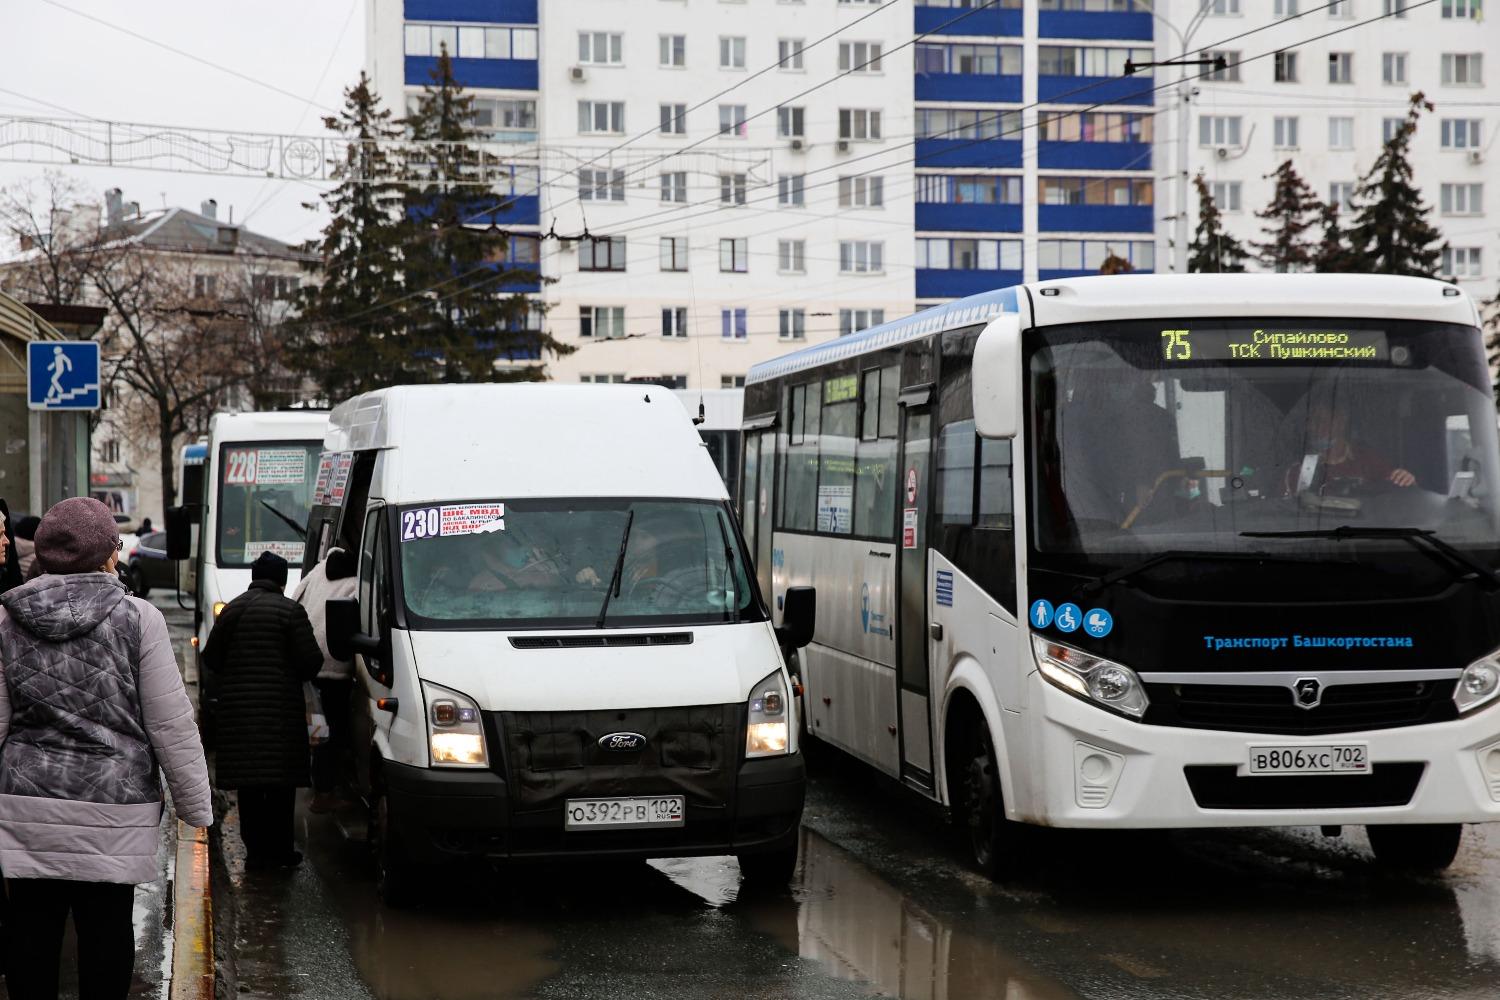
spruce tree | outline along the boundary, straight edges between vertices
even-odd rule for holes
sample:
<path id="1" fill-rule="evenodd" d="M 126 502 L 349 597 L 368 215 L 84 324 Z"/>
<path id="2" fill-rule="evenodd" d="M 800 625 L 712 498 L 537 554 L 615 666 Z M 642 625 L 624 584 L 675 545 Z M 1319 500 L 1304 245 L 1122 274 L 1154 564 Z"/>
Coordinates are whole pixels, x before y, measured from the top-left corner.
<path id="1" fill-rule="evenodd" d="M 1347 236 L 1340 223 L 1340 208 L 1336 202 L 1322 204 L 1319 216 L 1319 223 L 1322 228 L 1322 237 L 1314 253 L 1313 268 L 1320 273 L 1347 273 L 1360 271 L 1359 260 L 1349 248 Z"/>
<path id="2" fill-rule="evenodd" d="M 1430 206 L 1423 204 L 1420 192 L 1413 183 L 1413 174 L 1409 158 L 1410 144 L 1422 111 L 1432 112 L 1434 106 L 1419 92 L 1411 96 L 1407 115 L 1402 124 L 1385 144 L 1380 155 L 1355 192 L 1360 208 L 1349 231 L 1350 245 L 1362 271 L 1432 277 L 1438 270 L 1441 248 L 1437 243 L 1442 234 L 1428 222 Z"/>
<path id="3" fill-rule="evenodd" d="M 1244 261 L 1250 256 L 1244 247 L 1230 234 L 1223 229 L 1222 216 L 1201 173 L 1193 179 L 1199 197 L 1200 213 L 1198 225 L 1189 248 L 1187 271 L 1201 273 L 1236 273 L 1245 271 Z"/>
<path id="4" fill-rule="evenodd" d="M 1264 176 L 1275 180 L 1272 198 L 1265 209 L 1256 212 L 1256 216 L 1266 222 L 1262 229 L 1267 239 L 1252 244 L 1261 263 L 1275 272 L 1292 272 L 1306 270 L 1314 261 L 1317 249 L 1307 233 L 1316 223 L 1321 206 L 1311 189 L 1295 170 L 1291 159 L 1287 159 L 1272 173 Z"/>
<path id="5" fill-rule="evenodd" d="M 483 178 L 494 174 L 497 163 L 474 145 L 484 139 L 475 124 L 473 100 L 453 77 L 451 61 L 445 45 L 414 113 L 405 121 L 414 144 L 405 212 L 417 230 L 406 260 L 407 286 L 423 293 L 406 304 L 407 334 L 426 363 L 417 378 L 455 382 L 540 379 L 546 376 L 541 365 L 496 371 L 496 358 L 557 356 L 572 351 L 540 330 L 526 330 L 535 303 L 518 287 L 536 283 L 536 272 L 506 266 L 508 235 L 487 221 L 507 208 L 508 198 L 490 191 Z"/>
<path id="6" fill-rule="evenodd" d="M 327 401 L 336 402 L 364 391 L 402 381 L 410 349 L 405 346 L 400 307 L 385 305 L 398 302 L 404 292 L 402 255 L 410 228 L 403 214 L 403 192 L 388 144 L 402 135 L 363 72 L 357 83 L 346 91 L 341 114 L 324 118 L 325 127 L 345 140 L 344 156 L 332 169 L 338 185 L 322 197 L 331 217 L 316 245 L 320 257 L 306 266 L 321 278 L 303 285 L 299 293 L 300 319 L 291 325 L 288 340 L 288 364 L 313 380 Z"/>

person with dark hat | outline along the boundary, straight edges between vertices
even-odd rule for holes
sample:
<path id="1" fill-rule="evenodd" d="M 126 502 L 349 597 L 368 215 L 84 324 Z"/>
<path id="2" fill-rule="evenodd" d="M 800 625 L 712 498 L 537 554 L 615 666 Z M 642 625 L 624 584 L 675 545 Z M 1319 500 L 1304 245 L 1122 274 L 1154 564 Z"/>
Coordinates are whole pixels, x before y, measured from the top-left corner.
<path id="1" fill-rule="evenodd" d="M 179 820 L 203 829 L 213 822 L 208 774 L 194 716 L 163 616 L 152 604 L 129 595 L 114 574 L 121 540 L 111 512 L 96 499 L 76 496 L 54 505 L 35 527 L 35 555 L 43 575 L 0 595 L 0 851 L 9 906 L 5 971 L 10 1000 L 57 1000 L 59 959 L 69 914 L 77 935 L 80 997 L 121 1000 L 130 992 L 135 955 L 133 926 L 134 886 L 157 878 L 159 833 L 163 812 L 162 771 Z"/>
<path id="2" fill-rule="evenodd" d="M 207 667 L 214 671 L 219 693 L 215 769 L 217 787 L 237 792 L 241 832 L 249 868 L 291 867 L 301 862 L 294 845 L 294 809 L 296 789 L 310 785 L 308 725 L 303 685 L 317 676 L 324 658 L 304 608 L 283 594 L 288 574 L 287 560 L 265 551 L 251 564 L 252 581 L 246 592 L 227 604 L 218 618 L 203 650 Z"/>

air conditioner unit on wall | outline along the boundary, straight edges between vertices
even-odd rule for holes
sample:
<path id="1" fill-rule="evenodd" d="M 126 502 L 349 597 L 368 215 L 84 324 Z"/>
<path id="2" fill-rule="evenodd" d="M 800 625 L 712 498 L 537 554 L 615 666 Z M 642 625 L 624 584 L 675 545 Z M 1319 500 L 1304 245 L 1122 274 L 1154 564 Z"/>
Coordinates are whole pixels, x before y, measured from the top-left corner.
<path id="1" fill-rule="evenodd" d="M 840 152 L 848 152 L 850 148 L 850 142 L 846 139 L 840 139 L 837 143 L 837 150 Z"/>
<path id="2" fill-rule="evenodd" d="M 1477 149 L 1472 149 L 1468 151 L 1468 162 L 1474 165 L 1478 165 L 1484 163 L 1484 154 L 1483 150 Z"/>
<path id="3" fill-rule="evenodd" d="M 805 141 L 801 138 L 792 138 L 790 142 L 790 148 L 794 151 L 802 151 L 805 147 Z"/>
<path id="4" fill-rule="evenodd" d="M 1230 154 L 1229 148 L 1221 146 L 1217 148 L 1215 154 L 1218 159 L 1228 159 Z"/>
<path id="5" fill-rule="evenodd" d="M 570 76 L 573 81 L 578 82 L 582 81 L 586 78 L 585 69 L 581 66 L 573 66 L 570 70 Z"/>

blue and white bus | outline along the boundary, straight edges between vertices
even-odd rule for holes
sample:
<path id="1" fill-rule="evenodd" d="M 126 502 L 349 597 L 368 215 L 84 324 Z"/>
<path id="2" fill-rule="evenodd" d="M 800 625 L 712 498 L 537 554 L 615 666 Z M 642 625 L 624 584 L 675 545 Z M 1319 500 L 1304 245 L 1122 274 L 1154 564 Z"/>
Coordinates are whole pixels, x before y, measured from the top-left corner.
<path id="1" fill-rule="evenodd" d="M 1500 818 L 1500 447 L 1478 310 L 1462 290 L 1434 280 L 1364 275 L 1127 276 L 1057 280 L 981 294 L 755 366 L 746 381 L 741 497 L 745 532 L 773 607 L 792 585 L 818 588 L 817 636 L 799 656 L 807 730 L 943 805 L 968 829 L 979 868 L 996 875 L 1020 861 L 1016 826 L 1143 828 L 1365 824 L 1378 861 L 1437 870 L 1453 860 L 1463 824 Z"/>

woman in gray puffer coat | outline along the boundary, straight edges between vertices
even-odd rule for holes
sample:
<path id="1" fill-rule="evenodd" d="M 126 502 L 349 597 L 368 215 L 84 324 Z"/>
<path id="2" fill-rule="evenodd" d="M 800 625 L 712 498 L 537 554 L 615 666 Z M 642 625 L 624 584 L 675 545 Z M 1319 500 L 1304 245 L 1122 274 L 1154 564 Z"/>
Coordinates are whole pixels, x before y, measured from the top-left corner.
<path id="1" fill-rule="evenodd" d="M 148 602 L 129 596 L 114 574 L 120 541 L 113 517 L 103 504 L 90 498 L 70 498 L 49 509 L 35 532 L 36 553 L 43 575 L 0 596 L 0 855 L 9 901 L 5 974 L 11 1000 L 56 1000 L 63 929 L 71 912 L 78 942 L 81 1000 L 120 1000 L 130 991 L 135 954 L 132 920 L 134 885 L 154 880 L 163 801 L 160 774 L 164 771 L 178 817 L 194 827 L 207 827 L 212 821 L 208 774 L 190 702 L 184 689 L 162 614 Z"/>

